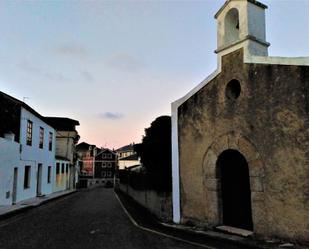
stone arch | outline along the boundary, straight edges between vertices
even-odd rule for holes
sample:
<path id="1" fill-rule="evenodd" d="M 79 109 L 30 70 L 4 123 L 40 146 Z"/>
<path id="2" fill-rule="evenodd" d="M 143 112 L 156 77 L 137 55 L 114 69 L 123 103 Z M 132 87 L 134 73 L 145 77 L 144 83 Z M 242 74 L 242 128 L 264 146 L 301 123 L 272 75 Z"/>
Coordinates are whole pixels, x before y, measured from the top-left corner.
<path id="1" fill-rule="evenodd" d="M 229 10 L 225 16 L 224 21 L 224 41 L 225 45 L 233 44 L 235 42 L 239 40 L 240 31 L 239 12 L 237 8 L 233 8 Z"/>
<path id="2" fill-rule="evenodd" d="M 214 141 L 207 149 L 203 159 L 204 186 L 206 203 L 206 217 L 210 225 L 215 226 L 222 224 L 223 219 L 222 214 L 221 181 L 217 171 L 217 161 L 219 156 L 223 151 L 231 149 L 238 151 L 246 158 L 248 164 L 250 181 L 252 212 L 252 217 L 255 231 L 259 229 L 265 217 L 264 213 L 263 204 L 265 198 L 264 193 L 263 181 L 264 175 L 264 164 L 258 151 L 254 145 L 247 137 L 235 132 L 231 132 L 221 136 L 214 140 Z"/>

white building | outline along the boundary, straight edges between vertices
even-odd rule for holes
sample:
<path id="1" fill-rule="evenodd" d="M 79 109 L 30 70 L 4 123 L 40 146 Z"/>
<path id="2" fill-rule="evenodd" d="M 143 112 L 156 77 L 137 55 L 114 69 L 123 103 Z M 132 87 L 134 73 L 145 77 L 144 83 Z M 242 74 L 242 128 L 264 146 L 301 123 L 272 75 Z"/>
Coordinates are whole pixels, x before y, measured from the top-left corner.
<path id="1" fill-rule="evenodd" d="M 70 172 L 71 170 L 69 166 L 70 165 L 70 161 L 67 159 L 56 156 L 56 167 L 54 167 L 53 174 L 55 177 L 54 176 L 53 188 L 53 192 L 56 192 L 66 190 L 70 188 L 69 184 L 70 180 Z"/>
<path id="2" fill-rule="evenodd" d="M 55 130 L 51 126 L 44 122 L 44 118 L 38 113 L 26 104 L 4 93 L 0 92 L 0 117 L 2 121 L 0 125 L 0 136 L 4 137 L 4 134 L 12 133 L 15 134 L 10 143 L 2 139 L 2 147 L 0 157 L 0 161 L 7 165 L 7 167 L 0 165 L 1 169 L 4 171 L 0 176 L 0 183 L 6 186 L 0 190 L 5 191 L 5 201 L 2 202 L 4 195 L 0 196 L 1 204 L 5 205 L 34 197 L 52 193 L 53 189 L 52 183 L 54 182 L 53 168 L 55 164 Z M 4 154 L 4 150 L 9 150 L 8 154 Z M 11 189 L 10 194 L 8 193 L 7 189 Z M 19 149 L 16 151 L 16 146 Z M 18 164 L 16 160 L 18 157 Z"/>
<path id="3" fill-rule="evenodd" d="M 119 170 L 122 170 L 128 168 L 132 166 L 141 165 L 140 159 L 137 154 L 132 154 L 132 155 L 118 159 L 118 166 Z"/>
<path id="4" fill-rule="evenodd" d="M 140 165 L 140 160 L 138 156 L 134 150 L 134 143 L 127 145 L 120 148 L 116 150 L 116 151 L 118 158 L 118 164 L 119 170 L 122 170 L 129 167 L 137 165 Z"/>
<path id="5" fill-rule="evenodd" d="M 18 172 L 20 161 L 19 151 L 20 147 L 18 143 L 14 141 L 14 137 L 6 135 L 6 138 L 0 138 L 0 156 L 1 160 L 0 167 L 0 205 L 10 205 L 16 201 L 16 189 L 18 182 Z"/>
<path id="6" fill-rule="evenodd" d="M 45 117 L 44 120 L 53 127 L 55 128 L 56 132 L 56 165 L 54 169 L 54 174 L 55 178 L 53 190 L 54 192 L 69 189 L 75 189 L 75 186 L 78 180 L 77 169 L 77 158 L 76 145 L 79 139 L 79 136 L 76 127 L 80 123 L 76 120 L 71 119 L 63 117 Z"/>
<path id="7" fill-rule="evenodd" d="M 20 175 L 24 177 L 24 184 L 23 188 L 18 188 L 19 192 L 17 194 L 20 198 L 20 200 L 42 195 L 49 194 L 53 192 L 52 184 L 53 180 L 52 169 L 55 163 L 55 130 L 44 122 L 41 117 L 27 110 L 23 107 L 21 107 L 21 115 L 20 140 L 21 148 Z"/>

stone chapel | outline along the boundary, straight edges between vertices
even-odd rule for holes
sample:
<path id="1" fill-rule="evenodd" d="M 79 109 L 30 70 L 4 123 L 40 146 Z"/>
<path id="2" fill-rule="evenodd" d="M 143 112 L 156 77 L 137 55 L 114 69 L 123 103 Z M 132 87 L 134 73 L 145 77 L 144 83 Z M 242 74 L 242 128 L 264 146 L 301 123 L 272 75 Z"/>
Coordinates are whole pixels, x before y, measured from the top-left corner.
<path id="1" fill-rule="evenodd" d="M 217 26 L 217 55 L 218 65 L 217 70 L 186 95 L 172 104 L 172 152 L 173 174 L 173 222 L 184 224 L 189 223 L 206 229 L 223 228 L 235 228 L 261 238 L 276 238 L 308 242 L 309 238 L 309 64 L 309 57 L 289 58 L 267 56 L 270 44 L 266 41 L 265 20 L 265 10 L 267 6 L 255 0 L 228 0 L 216 14 Z"/>

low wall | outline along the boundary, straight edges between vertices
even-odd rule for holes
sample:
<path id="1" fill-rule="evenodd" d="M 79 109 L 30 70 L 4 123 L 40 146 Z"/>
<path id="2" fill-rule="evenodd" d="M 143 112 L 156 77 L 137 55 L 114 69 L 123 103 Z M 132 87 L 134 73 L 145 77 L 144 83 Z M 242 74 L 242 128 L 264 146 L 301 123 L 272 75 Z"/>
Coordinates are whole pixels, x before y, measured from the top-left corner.
<path id="1" fill-rule="evenodd" d="M 155 191 L 151 190 L 136 190 L 131 187 L 128 185 L 122 183 L 118 183 L 117 186 L 119 190 L 133 198 L 135 201 L 147 209 L 154 215 L 159 219 L 163 221 L 171 221 L 172 219 L 172 208 L 171 193 L 159 193 Z"/>
<path id="2" fill-rule="evenodd" d="M 112 186 L 114 182 L 114 179 L 112 178 L 80 178 L 78 184 L 78 188 L 92 188 L 100 186 L 108 186 L 107 184 L 111 184 L 110 186 Z"/>

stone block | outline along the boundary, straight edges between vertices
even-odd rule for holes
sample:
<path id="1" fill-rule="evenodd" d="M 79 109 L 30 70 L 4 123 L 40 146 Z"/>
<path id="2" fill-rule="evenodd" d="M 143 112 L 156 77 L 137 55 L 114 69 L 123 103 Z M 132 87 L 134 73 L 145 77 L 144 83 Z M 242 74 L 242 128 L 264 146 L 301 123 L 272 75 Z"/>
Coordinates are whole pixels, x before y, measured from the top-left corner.
<path id="1" fill-rule="evenodd" d="M 255 160 L 259 158 L 259 153 L 258 155 L 257 151 L 253 145 L 246 139 L 242 137 L 238 140 L 238 148 L 240 152 L 244 155 L 248 162 Z"/>
<path id="2" fill-rule="evenodd" d="M 264 191 L 263 182 L 261 177 L 250 177 L 250 183 L 251 191 L 254 192 L 262 192 Z"/>
<path id="3" fill-rule="evenodd" d="M 216 176 L 216 166 L 217 156 L 215 152 L 213 150 L 209 149 L 204 158 L 203 165 L 203 167 L 204 177 L 211 178 L 215 178 Z"/>
<path id="4" fill-rule="evenodd" d="M 212 179 L 206 179 L 205 183 L 206 183 L 207 190 L 212 191 L 219 191 L 221 188 L 221 184 L 219 179 L 214 179 L 214 178 Z"/>
<path id="5" fill-rule="evenodd" d="M 259 159 L 255 160 L 253 160 L 249 162 L 249 173 L 251 177 L 264 177 L 265 173 L 264 169 L 264 165 L 262 161 Z"/>

